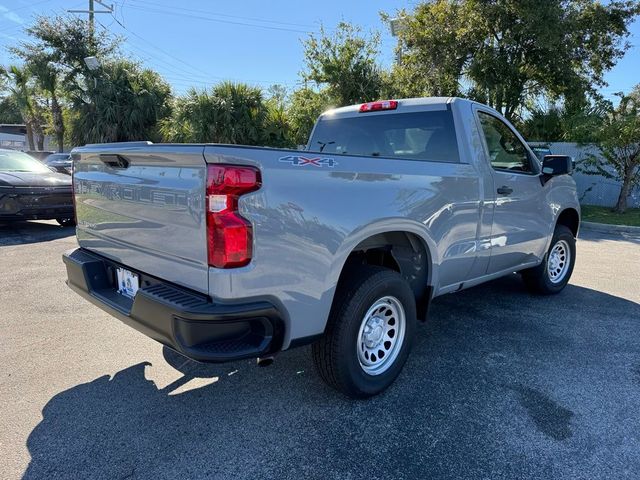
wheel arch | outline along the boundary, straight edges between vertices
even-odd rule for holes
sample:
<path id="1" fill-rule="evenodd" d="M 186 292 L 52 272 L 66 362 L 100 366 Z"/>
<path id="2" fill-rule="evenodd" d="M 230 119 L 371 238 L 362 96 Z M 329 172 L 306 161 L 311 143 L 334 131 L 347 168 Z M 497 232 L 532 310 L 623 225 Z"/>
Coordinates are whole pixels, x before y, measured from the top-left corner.
<path id="1" fill-rule="evenodd" d="M 413 291 L 418 305 L 427 304 L 433 293 L 433 287 L 437 281 L 437 262 L 435 244 L 421 227 L 409 225 L 387 225 L 376 228 L 368 229 L 352 237 L 342 245 L 340 259 L 335 267 L 335 284 L 339 284 L 345 273 L 353 263 L 376 265 L 383 266 L 397 271 L 407 280 Z"/>
<path id="2" fill-rule="evenodd" d="M 575 237 L 577 237 L 579 229 L 580 220 L 580 216 L 577 210 L 571 207 L 568 207 L 560 212 L 556 220 L 556 225 L 563 225 L 570 229 Z"/>

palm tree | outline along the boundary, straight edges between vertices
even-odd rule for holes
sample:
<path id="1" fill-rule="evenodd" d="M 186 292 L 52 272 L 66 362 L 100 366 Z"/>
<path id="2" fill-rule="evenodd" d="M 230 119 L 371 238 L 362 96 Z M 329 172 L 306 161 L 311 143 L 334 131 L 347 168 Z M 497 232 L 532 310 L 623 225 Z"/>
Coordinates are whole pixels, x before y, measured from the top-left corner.
<path id="1" fill-rule="evenodd" d="M 159 138 L 158 127 L 159 121 L 168 114 L 168 103 L 171 93 L 169 85 L 156 73 L 150 70 L 142 68 L 137 64 L 123 59 L 106 63 L 95 73 L 95 82 L 88 78 L 85 91 L 78 88 L 71 92 L 73 107 L 70 127 L 73 141 L 77 144 L 142 140 L 155 140 Z"/>
<path id="2" fill-rule="evenodd" d="M 8 89 L 21 115 L 27 131 L 27 137 L 30 150 L 35 150 L 34 135 L 34 125 L 38 131 L 40 129 L 36 126 L 37 120 L 34 92 L 31 82 L 30 72 L 26 69 L 13 65 L 6 69 L 1 69 L 2 76 L 8 80 Z"/>
<path id="3" fill-rule="evenodd" d="M 62 107 L 59 100 L 60 82 L 60 74 L 54 63 L 53 64 L 47 56 L 40 56 L 31 61 L 28 67 L 32 73 L 40 89 L 46 93 L 50 100 L 51 118 L 59 152 L 63 152 L 64 148 L 64 138 L 65 128 Z"/>
<path id="4" fill-rule="evenodd" d="M 223 82 L 208 90 L 190 89 L 185 96 L 175 99 L 172 116 L 162 122 L 161 132 L 167 141 L 208 142 L 255 145 L 268 143 L 271 135 L 266 129 L 268 110 L 260 89 L 243 83 Z"/>

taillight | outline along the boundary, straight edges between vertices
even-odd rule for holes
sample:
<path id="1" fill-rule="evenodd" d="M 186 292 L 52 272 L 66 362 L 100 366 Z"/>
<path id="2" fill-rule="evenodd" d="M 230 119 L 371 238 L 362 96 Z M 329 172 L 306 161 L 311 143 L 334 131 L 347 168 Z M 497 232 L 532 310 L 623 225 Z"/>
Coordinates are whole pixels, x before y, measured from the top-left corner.
<path id="1" fill-rule="evenodd" d="M 251 260 L 252 255 L 253 233 L 251 223 L 240 215 L 238 211 L 238 200 L 241 195 L 260 189 L 261 183 L 260 171 L 253 167 L 215 164 L 208 166 L 206 196 L 208 251 L 208 265 L 218 268 L 229 268 L 247 265 Z"/>
<path id="2" fill-rule="evenodd" d="M 394 100 L 387 100 L 383 101 L 370 102 L 365 103 L 360 106 L 359 111 L 361 113 L 376 111 L 389 110 L 393 110 L 397 109 L 398 105 L 398 101 Z"/>

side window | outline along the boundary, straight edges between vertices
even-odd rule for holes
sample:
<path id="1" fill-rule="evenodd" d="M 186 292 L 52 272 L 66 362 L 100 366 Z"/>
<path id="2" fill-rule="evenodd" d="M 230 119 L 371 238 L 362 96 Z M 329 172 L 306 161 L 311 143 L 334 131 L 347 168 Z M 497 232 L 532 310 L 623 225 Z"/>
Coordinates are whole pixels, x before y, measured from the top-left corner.
<path id="1" fill-rule="evenodd" d="M 482 112 L 478 112 L 479 117 L 488 148 L 490 160 L 492 167 L 497 170 L 505 170 L 528 173 L 532 173 L 533 171 L 529 155 L 525 147 L 508 126 L 503 122 L 497 118 L 489 114 Z"/>

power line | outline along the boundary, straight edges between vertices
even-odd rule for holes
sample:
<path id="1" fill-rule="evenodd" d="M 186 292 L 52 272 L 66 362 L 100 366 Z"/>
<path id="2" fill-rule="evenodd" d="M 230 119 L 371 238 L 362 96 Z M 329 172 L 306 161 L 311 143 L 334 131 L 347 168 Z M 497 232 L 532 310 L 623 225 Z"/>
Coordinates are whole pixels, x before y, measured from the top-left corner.
<path id="1" fill-rule="evenodd" d="M 159 5 L 155 2 L 151 2 L 147 0 L 130 0 L 136 3 L 150 5 L 157 8 L 158 7 L 175 10 L 198 13 L 203 13 L 209 15 L 243 20 L 259 22 L 260 23 L 270 23 L 278 25 L 292 26 L 297 27 L 315 29 L 315 26 L 307 24 L 303 24 L 260 18 L 226 14 L 204 10 L 170 6 L 163 5 Z"/>
<path id="2" fill-rule="evenodd" d="M 127 33 L 132 35 L 159 51 L 165 55 L 179 62 L 193 70 L 198 72 L 204 75 L 208 75 L 208 73 L 186 62 L 178 57 L 173 55 L 150 42 L 135 32 L 129 29 L 121 23 L 116 20 L 117 22 Z"/>
<path id="3" fill-rule="evenodd" d="M 68 13 L 88 13 L 89 29 L 90 36 L 92 39 L 94 33 L 95 25 L 95 13 L 109 14 L 113 14 L 113 8 L 102 3 L 102 0 L 88 0 L 88 10 L 77 10 L 75 9 L 71 10 L 67 10 Z M 94 6 L 94 2 L 97 3 L 107 10 L 95 10 Z"/>
<path id="4" fill-rule="evenodd" d="M 164 10 L 155 9 L 133 5 L 127 5 L 127 9 L 134 9 L 147 12 L 156 13 L 173 16 L 180 16 L 218 23 L 237 25 L 241 26 L 257 28 L 280 31 L 309 34 L 314 32 L 308 30 L 304 30 L 281 27 L 265 25 L 261 25 L 229 20 L 218 19 L 191 14 L 187 13 L 175 12 Z"/>
<path id="5" fill-rule="evenodd" d="M 296 82 L 272 81 L 259 81 L 251 80 L 229 77 L 211 77 L 220 80 L 225 80 L 241 82 L 254 83 L 261 83 L 269 85 L 273 85 L 278 84 L 286 86 L 293 86 L 297 84 Z M 178 75 L 177 76 L 169 75 L 164 75 L 165 78 L 172 79 L 177 79 L 178 81 L 189 82 L 202 85 L 215 85 L 216 82 L 207 81 L 195 79 Z"/>
<path id="6" fill-rule="evenodd" d="M 252 83 L 270 84 L 279 83 L 286 83 L 284 82 L 276 82 L 268 80 L 245 79 L 244 80 L 212 75 L 186 62 L 180 58 L 168 52 L 142 37 L 135 32 L 129 29 L 116 18 L 112 13 L 113 18 L 118 24 L 122 28 L 129 34 L 134 36 L 146 44 L 160 52 L 164 55 L 181 63 L 188 67 L 193 71 L 198 72 L 196 76 L 203 79 L 212 78 L 218 80 L 229 80 L 244 81 Z M 175 65 L 171 63 L 153 56 L 149 51 L 145 51 L 141 47 L 133 45 L 129 40 L 130 45 L 135 47 L 140 50 L 144 51 L 148 55 L 160 62 L 170 66 L 175 72 Z M 185 80 L 190 80 L 196 83 L 214 84 L 212 82 L 205 82 L 185 76 Z M 183 75 L 184 71 L 178 74 Z M 102 24 L 100 25 L 106 29 Z M 189 75 L 193 75 L 191 72 Z"/>

